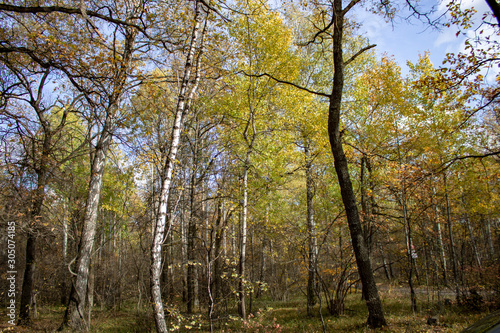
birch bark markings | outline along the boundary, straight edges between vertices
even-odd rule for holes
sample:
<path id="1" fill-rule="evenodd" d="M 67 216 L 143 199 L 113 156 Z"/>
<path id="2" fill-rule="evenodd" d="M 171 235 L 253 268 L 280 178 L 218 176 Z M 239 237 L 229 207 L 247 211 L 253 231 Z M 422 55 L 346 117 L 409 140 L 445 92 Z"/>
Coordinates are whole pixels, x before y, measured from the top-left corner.
<path id="1" fill-rule="evenodd" d="M 446 286 L 447 282 L 447 263 L 445 251 L 443 243 L 442 231 L 441 227 L 439 210 L 438 205 L 435 201 L 436 195 L 437 197 L 435 187 L 432 187 L 433 193 L 433 202 L 435 218 L 434 224 L 434 228 L 435 236 L 437 241 L 438 251 L 440 256 L 440 260 L 443 277 L 443 282 Z"/>
<path id="2" fill-rule="evenodd" d="M 247 232 L 248 200 L 248 173 L 250 166 L 250 156 L 252 152 L 251 148 L 247 151 L 246 158 L 244 163 L 243 186 L 243 198 L 241 218 L 241 230 L 240 247 L 239 270 L 239 283 L 238 288 L 239 300 L 238 307 L 239 313 L 242 318 L 246 318 L 246 290 L 245 286 L 246 276 L 246 254 Z"/>
<path id="3" fill-rule="evenodd" d="M 203 49 L 203 35 L 206 29 L 201 27 L 202 19 L 202 5 L 200 1 L 195 2 L 194 25 L 192 31 L 190 43 L 184 67 L 184 71 L 179 92 L 171 138 L 170 147 L 163 170 L 163 174 L 158 207 L 153 227 L 153 240 L 151 248 L 151 256 L 150 279 L 153 311 L 155 319 L 156 330 L 161 333 L 168 332 L 165 317 L 160 285 L 162 252 L 161 249 L 165 235 L 165 230 L 167 211 L 168 196 L 172 180 L 173 172 L 180 141 L 180 137 L 183 124 L 183 119 L 196 92 L 200 78 L 199 65 Z"/>

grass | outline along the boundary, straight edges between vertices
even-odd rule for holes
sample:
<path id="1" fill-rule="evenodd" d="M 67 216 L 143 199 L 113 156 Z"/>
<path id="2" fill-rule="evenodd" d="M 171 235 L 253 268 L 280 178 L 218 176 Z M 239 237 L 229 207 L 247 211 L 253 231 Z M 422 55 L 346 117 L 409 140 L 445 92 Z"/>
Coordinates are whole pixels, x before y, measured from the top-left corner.
<path id="1" fill-rule="evenodd" d="M 328 314 L 324 305 L 322 311 L 326 332 L 392 332 L 396 333 L 425 332 L 459 332 L 476 321 L 488 314 L 486 309 L 482 312 L 471 312 L 453 305 L 446 307 L 425 299 L 422 294 L 419 303 L 420 307 L 418 313 L 412 313 L 408 296 L 388 290 L 381 292 L 386 319 L 389 326 L 379 329 L 373 330 L 366 328 L 367 311 L 359 293 L 348 295 L 346 301 L 346 311 L 344 315 L 338 317 L 334 317 Z M 318 304 L 315 309 L 316 316 L 307 317 L 305 300 L 296 299 L 286 302 L 274 302 L 269 299 L 259 299 L 254 302 L 253 312 L 247 320 L 242 320 L 235 315 L 230 315 L 214 323 L 215 331 L 227 333 L 232 332 L 291 332 L 303 333 L 324 332 Z M 119 310 L 104 310 L 94 309 L 91 332 L 115 333 L 154 332 L 154 321 L 149 309 L 138 312 L 132 304 Z M 61 322 L 65 307 L 44 306 L 39 309 L 39 318 L 35 320 L 33 326 L 28 328 L 16 327 L 11 327 L 7 322 L 5 309 L 0 309 L 0 318 L 5 319 L 0 322 L 0 332 L 53 332 Z M 176 332 L 209 332 L 209 324 L 204 313 L 189 316 L 174 311 L 176 319 L 170 323 L 170 327 Z M 431 326 L 427 324 L 427 318 L 431 315 L 438 319 L 437 325 Z"/>

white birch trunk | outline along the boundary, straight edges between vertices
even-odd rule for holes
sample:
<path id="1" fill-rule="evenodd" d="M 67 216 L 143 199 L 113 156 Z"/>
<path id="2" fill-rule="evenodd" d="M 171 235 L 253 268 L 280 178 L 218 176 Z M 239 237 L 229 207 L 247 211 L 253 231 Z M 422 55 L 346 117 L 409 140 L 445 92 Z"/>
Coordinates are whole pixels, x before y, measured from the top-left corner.
<path id="1" fill-rule="evenodd" d="M 245 303 L 246 301 L 245 292 L 246 258 L 247 227 L 248 199 L 248 179 L 249 161 L 249 157 L 250 153 L 247 153 L 247 157 L 245 162 L 243 180 L 243 200 L 241 220 L 241 236 L 240 249 L 239 272 L 239 291 L 238 289 L 239 297 L 239 313 L 242 318 L 246 318 L 246 307 Z"/>
<path id="2" fill-rule="evenodd" d="M 179 93 L 171 139 L 170 149 L 166 161 L 156 217 L 154 223 L 153 241 L 151 249 L 151 260 L 150 277 L 152 304 L 155 321 L 156 329 L 158 333 L 168 332 L 165 317 L 161 293 L 160 281 L 161 273 L 161 248 L 165 235 L 165 230 L 167 211 L 168 196 L 172 180 L 175 161 L 179 146 L 184 114 L 188 107 L 197 88 L 199 80 L 199 72 L 196 70 L 196 77 L 190 90 L 189 84 L 192 79 L 193 63 L 195 60 L 195 52 L 201 36 L 200 32 L 201 12 L 201 5 L 197 0 L 195 12 L 195 20 L 189 50 L 187 55 L 183 77 Z M 201 56 L 201 47 L 198 56 L 198 63 Z"/>
<path id="3" fill-rule="evenodd" d="M 444 284 L 447 284 L 447 264 L 445 252 L 442 235 L 441 225 L 439 221 L 439 215 L 438 207 L 436 203 L 434 203 L 435 218 L 435 222 L 434 225 L 438 246 L 438 248 L 440 256 L 441 264 L 443 272 L 443 276 Z M 434 187 L 433 190 L 434 197 L 436 197 L 436 192 Z"/>

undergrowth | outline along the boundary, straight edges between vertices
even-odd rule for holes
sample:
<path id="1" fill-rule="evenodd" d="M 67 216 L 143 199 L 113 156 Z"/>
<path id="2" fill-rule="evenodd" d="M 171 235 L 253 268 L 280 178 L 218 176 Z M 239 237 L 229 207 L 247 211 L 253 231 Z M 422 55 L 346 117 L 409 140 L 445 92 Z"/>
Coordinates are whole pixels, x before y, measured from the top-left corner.
<path id="1" fill-rule="evenodd" d="M 301 332 L 305 333 L 322 332 L 393 332 L 397 333 L 424 332 L 459 332 L 476 321 L 488 314 L 490 310 L 485 308 L 480 311 L 470 311 L 462 306 L 443 300 L 439 302 L 423 295 L 419 295 L 419 311 L 415 313 L 411 312 L 410 301 L 407 295 L 390 290 L 384 290 L 381 294 L 388 327 L 373 330 L 366 327 L 367 310 L 360 293 L 349 294 L 346 299 L 345 314 L 335 317 L 328 314 L 325 305 L 320 309 L 319 303 L 315 307 L 313 317 L 307 316 L 305 300 L 295 299 L 288 301 L 275 301 L 265 298 L 254 300 L 252 312 L 245 320 L 238 317 L 235 312 L 224 316 L 212 322 L 212 331 L 225 333 L 236 332 Z M 150 308 L 138 310 L 131 304 L 119 310 L 106 309 L 102 310 L 96 308 L 93 312 L 92 327 L 91 332 L 116 333 L 155 332 L 154 321 Z M 0 332 L 52 332 L 56 330 L 62 319 L 65 307 L 42 306 L 39 311 L 39 316 L 30 327 L 13 327 L 7 324 L 7 319 L 0 323 Z M 176 309 L 172 313 L 169 326 L 172 332 L 210 332 L 210 324 L 205 313 L 200 312 L 194 315 L 187 315 Z M 7 318 L 3 308 L 0 312 L 1 318 Z M 427 324 L 430 316 L 434 319 L 432 325 Z"/>

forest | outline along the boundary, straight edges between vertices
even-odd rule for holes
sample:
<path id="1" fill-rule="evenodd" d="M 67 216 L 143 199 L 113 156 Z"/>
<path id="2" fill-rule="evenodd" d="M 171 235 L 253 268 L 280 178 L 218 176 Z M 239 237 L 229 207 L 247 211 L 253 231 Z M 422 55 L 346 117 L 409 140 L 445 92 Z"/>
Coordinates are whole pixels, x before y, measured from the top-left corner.
<path id="1" fill-rule="evenodd" d="M 459 332 L 500 307 L 500 3 L 496 0 L 474 0 L 473 5 L 486 2 L 488 11 L 483 13 L 461 1 L 332 0 L 8 0 L 0 2 L 0 332 L 452 332 Z M 427 51 L 403 70 L 388 50 L 381 50 L 361 32 L 363 10 L 378 15 L 396 26 L 418 22 L 431 30 L 451 29 L 465 41 L 460 52 L 448 53 L 436 67 Z"/>

